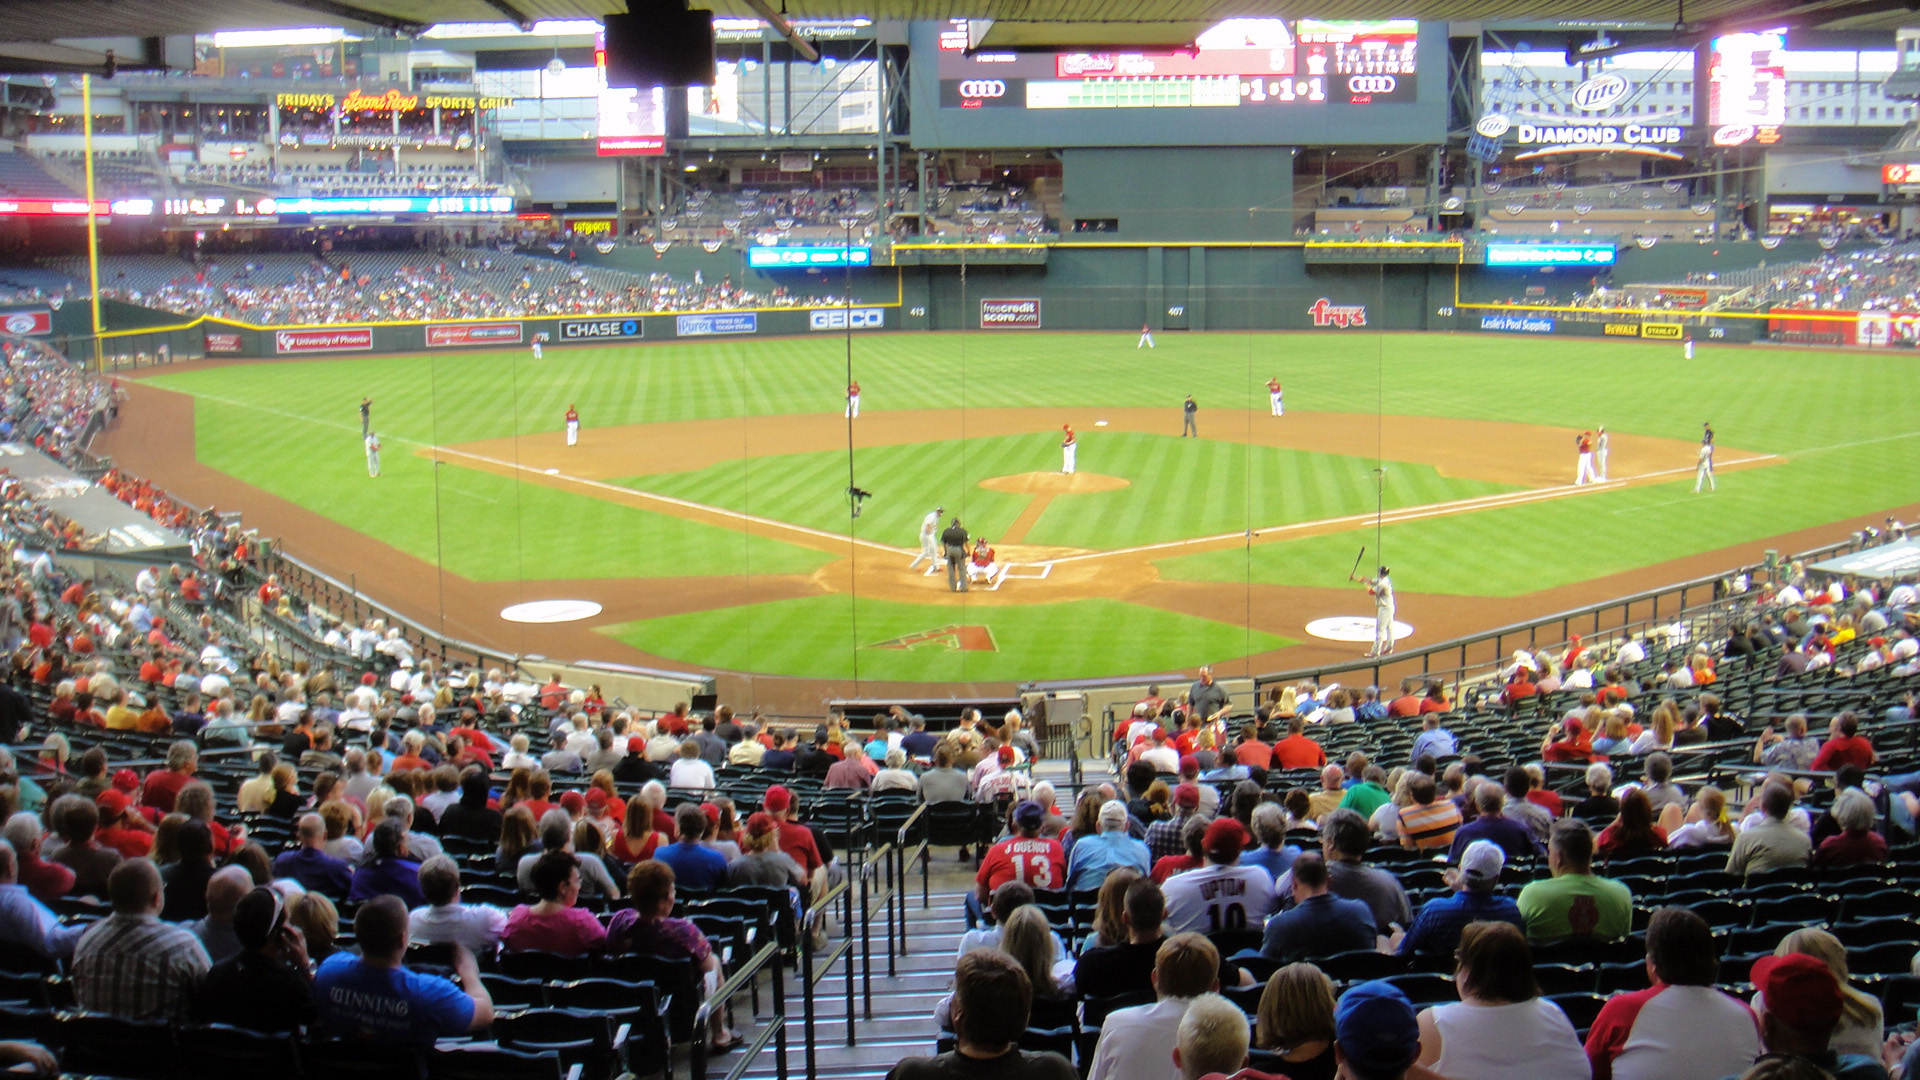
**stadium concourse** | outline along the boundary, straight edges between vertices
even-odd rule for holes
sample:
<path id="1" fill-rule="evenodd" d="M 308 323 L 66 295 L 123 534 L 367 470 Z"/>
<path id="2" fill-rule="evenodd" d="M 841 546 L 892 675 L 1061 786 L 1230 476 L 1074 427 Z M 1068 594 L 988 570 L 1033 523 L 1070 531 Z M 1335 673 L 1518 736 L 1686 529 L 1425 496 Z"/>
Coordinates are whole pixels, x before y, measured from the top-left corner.
<path id="1" fill-rule="evenodd" d="M 723 1068 L 748 1040 L 785 1039 L 789 1069 L 845 1078 L 932 1071 L 900 1058 L 953 1047 L 987 1059 L 1018 1042 L 1020 1075 L 1166 1078 L 1181 1060 L 1290 1076 L 1333 1076 L 1336 1058 L 1372 1064 L 1347 1076 L 1520 1077 L 1556 1061 L 1559 1075 L 1738 1076 L 1766 1052 L 1803 1057 L 1836 1077 L 1878 1076 L 1904 1067 L 1920 940 L 1915 901 L 1920 600 L 1911 579 L 1883 589 L 1802 572 L 1730 597 L 1686 634 L 1627 637 L 1601 653 L 1578 641 L 1516 653 L 1496 676 L 1464 686 L 1416 678 L 1380 691 L 1288 684 L 1240 714 L 1210 681 L 1151 689 L 1113 734 L 1107 763 L 1049 757 L 1016 713 L 932 725 L 907 711 L 792 717 L 640 710 L 536 671 L 490 670 L 433 655 L 393 627 L 334 624 L 257 567 L 244 533 L 190 514 L 138 479 L 108 476 L 112 491 L 193 535 L 193 558 L 123 580 L 63 557 L 76 541 L 35 492 L 5 487 L 8 591 L 0 615 L 14 658 L 0 701 L 0 961 L 0 1051 L 32 1069 L 121 1077 L 301 1070 L 306 1075 L 614 1075 Z M 90 379 L 32 349 L 13 349 L 7 423 L 57 457 L 86 462 L 57 432 L 113 406 Z"/>

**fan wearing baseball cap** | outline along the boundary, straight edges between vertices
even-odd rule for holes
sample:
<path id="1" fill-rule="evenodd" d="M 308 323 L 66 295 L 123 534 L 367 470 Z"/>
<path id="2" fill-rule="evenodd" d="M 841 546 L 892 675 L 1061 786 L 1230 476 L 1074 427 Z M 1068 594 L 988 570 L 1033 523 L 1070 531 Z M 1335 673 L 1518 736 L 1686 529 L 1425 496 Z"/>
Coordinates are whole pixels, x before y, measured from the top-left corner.
<path id="1" fill-rule="evenodd" d="M 1339 998 L 1335 1011 L 1335 1054 L 1340 1076 L 1352 1080 L 1401 1080 L 1408 1077 L 1419 1052 L 1419 1031 L 1415 1011 L 1403 991 L 1384 981 L 1371 981 L 1355 985 Z"/>
<path id="2" fill-rule="evenodd" d="M 1240 865 L 1240 856 L 1251 838 L 1239 821 L 1229 817 L 1214 820 L 1206 828 L 1201 846 L 1206 862 L 1203 867 L 1169 877 L 1163 884 L 1169 930 L 1175 933 L 1190 931 L 1206 933 L 1228 930 L 1260 930 L 1273 906 L 1273 878 L 1263 867 Z"/>
<path id="3" fill-rule="evenodd" d="M 1462 854 L 1459 866 L 1448 871 L 1447 876 L 1456 891 L 1428 901 L 1422 906 L 1411 927 L 1398 943 L 1398 954 L 1452 956 L 1465 927 L 1476 922 L 1504 922 L 1524 931 L 1524 920 L 1515 901 L 1498 893 L 1500 877 L 1504 867 L 1504 850 L 1489 840 L 1477 840 L 1467 846 Z"/>
<path id="4" fill-rule="evenodd" d="M 1829 1041 L 1844 1012 L 1844 997 L 1838 980 L 1826 962 L 1804 953 L 1790 953 L 1784 956 L 1765 956 L 1754 962 L 1750 977 L 1756 989 L 1752 1005 L 1760 1026 L 1761 1039 L 1769 1056 L 1797 1057 L 1825 1071 L 1837 1080 L 1884 1080 L 1889 1075 L 1879 1061 L 1861 1054 L 1835 1054 Z"/>
<path id="5" fill-rule="evenodd" d="M 1187 821 L 1199 813 L 1202 800 L 1198 784 L 1180 783 L 1173 789 L 1172 796 L 1173 815 L 1169 818 L 1154 823 L 1148 827 L 1145 841 L 1153 860 L 1182 854 L 1185 849 L 1183 834 Z"/>
<path id="6" fill-rule="evenodd" d="M 825 865 L 811 831 L 806 826 L 789 820 L 793 801 L 790 790 L 782 785 L 772 785 L 763 796 L 763 810 L 777 825 L 779 849 L 791 857 L 801 868 L 808 880 Z"/>
<path id="7" fill-rule="evenodd" d="M 1034 801 L 1025 799 L 1012 810 L 1013 835 L 995 845 L 986 853 L 976 874 L 974 891 L 965 896 L 967 930 L 975 929 L 994 890 L 1007 881 L 1017 880 L 1036 890 L 1065 889 L 1067 880 L 1065 854 L 1057 840 L 1038 836 L 1046 816 L 1043 806 Z"/>

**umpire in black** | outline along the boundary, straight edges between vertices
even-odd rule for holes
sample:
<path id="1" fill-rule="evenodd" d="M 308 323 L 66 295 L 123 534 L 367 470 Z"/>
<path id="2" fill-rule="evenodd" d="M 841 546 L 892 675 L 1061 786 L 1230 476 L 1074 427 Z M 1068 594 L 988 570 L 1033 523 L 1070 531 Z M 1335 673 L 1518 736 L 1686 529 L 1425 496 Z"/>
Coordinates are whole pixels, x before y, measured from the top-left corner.
<path id="1" fill-rule="evenodd" d="M 958 517 L 954 517 L 949 526 L 941 535 L 947 566 L 947 571 L 950 591 L 970 591 L 966 570 L 967 548 L 970 533 L 962 526 Z"/>

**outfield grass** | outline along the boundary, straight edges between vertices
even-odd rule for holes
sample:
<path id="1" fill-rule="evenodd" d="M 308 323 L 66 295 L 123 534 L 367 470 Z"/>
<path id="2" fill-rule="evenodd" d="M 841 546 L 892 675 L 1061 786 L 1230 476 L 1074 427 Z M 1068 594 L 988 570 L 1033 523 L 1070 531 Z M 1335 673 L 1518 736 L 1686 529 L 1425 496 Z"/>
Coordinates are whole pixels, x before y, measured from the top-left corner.
<path id="1" fill-rule="evenodd" d="M 1130 487 L 1056 496 L 1021 543 L 1093 549 L 1112 549 L 1373 511 L 1377 503 L 1372 459 L 1135 432 L 1095 431 L 1081 439 L 1081 471 L 1125 478 Z M 962 455 L 949 443 L 894 445 L 857 450 L 855 471 L 863 486 L 884 496 L 870 500 L 857 523 L 861 535 L 914 548 L 921 518 L 936 502 L 962 517 L 977 535 L 1002 537 L 1031 497 L 979 488 L 982 479 L 1058 468 L 1057 436 L 1046 434 L 970 438 Z M 623 485 L 842 533 L 849 524 L 841 492 L 847 481 L 845 452 L 820 452 L 731 461 L 690 472 L 628 478 Z M 1511 486 L 1441 476 L 1431 465 L 1394 464 L 1386 508 L 1420 505 L 1513 490 Z"/>
<path id="2" fill-rule="evenodd" d="M 893 681 L 1019 681 L 1073 673 L 1093 677 L 1196 667 L 1210 661 L 1286 647 L 1292 640 L 1217 621 L 1104 599 L 1015 607 L 958 607 L 819 596 L 661 618 L 603 628 L 608 635 L 651 654 L 728 669 L 780 675 L 841 679 L 860 678 Z M 992 634 L 995 651 L 960 651 L 935 641 L 909 649 L 881 648 L 879 643 L 948 626 L 985 626 Z"/>
<path id="3" fill-rule="evenodd" d="M 1333 332 L 1162 334 L 1156 351 L 1134 350 L 1132 334 L 887 334 L 854 338 L 853 361 L 867 410 L 1164 405 L 1173 432 L 1183 395 L 1196 395 L 1203 430 L 1220 409 L 1266 409 L 1265 379 L 1282 377 L 1290 410 L 1423 415 L 1584 427 L 1691 441 L 1710 419 L 1723 447 L 1785 455 L 1786 464 L 1724 474 L 1718 494 L 1694 499 L 1686 473 L 1670 483 L 1390 526 L 1377 547 L 1406 591 L 1513 596 L 1911 503 L 1920 373 L 1909 354 L 1701 346 L 1695 363 L 1683 364 L 1677 343 Z M 523 351 L 264 363 L 159 376 L 157 384 L 198 396 L 198 454 L 205 463 L 467 577 L 486 579 L 807 573 L 827 560 L 813 551 L 452 466 L 435 471 L 411 449 L 560 429 L 566 405 L 577 402 L 589 427 L 738 416 L 839 412 L 847 369 L 843 340 L 823 337 L 550 349 L 541 363 Z M 1132 489 L 1056 498 L 1026 542 L 1101 549 L 1371 509 L 1370 461 L 1147 435 L 1083 432 L 1082 470 L 1128 477 Z M 983 477 L 1057 467 L 1057 443 L 1040 435 L 862 450 L 855 467 L 863 487 L 879 492 L 859 522 L 860 535 L 907 547 L 932 501 L 960 507 L 977 532 L 1003 532 L 1026 498 L 978 489 Z M 652 652 L 719 666 L 806 674 L 847 669 L 852 627 L 832 620 L 817 628 L 768 605 L 625 627 Z M 825 529 L 844 530 L 844 456 L 807 454 L 633 480 L 635 486 Z M 1207 581 L 1341 584 L 1366 529 L 1161 561 L 1163 576 Z M 1166 637 L 1118 662 L 1088 645 L 1070 668 L 1021 659 L 1022 670 L 1057 675 L 1176 665 L 1176 655 L 1240 655 L 1244 648 L 1210 636 L 1204 648 Z M 909 679 L 997 678 L 1014 660 L 918 651 L 875 661 Z M 1387 506 L 1440 501 L 1495 489 L 1448 480 L 1405 464 L 1390 469 Z M 356 403 L 372 395 L 389 474 L 374 482 L 363 475 Z M 1048 633 L 1087 639 L 1064 615 Z"/>

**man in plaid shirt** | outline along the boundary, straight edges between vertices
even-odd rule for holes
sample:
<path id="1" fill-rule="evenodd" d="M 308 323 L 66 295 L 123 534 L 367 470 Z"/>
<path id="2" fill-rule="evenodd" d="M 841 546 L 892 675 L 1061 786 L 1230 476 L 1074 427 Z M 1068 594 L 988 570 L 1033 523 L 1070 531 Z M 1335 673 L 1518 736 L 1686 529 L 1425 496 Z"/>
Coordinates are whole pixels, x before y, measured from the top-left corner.
<path id="1" fill-rule="evenodd" d="M 161 876 L 151 860 L 141 857 L 123 860 L 108 876 L 108 894 L 114 911 L 85 932 L 74 953 L 73 974 L 78 1004 L 85 1010 L 128 1020 L 186 1020 L 191 990 L 212 966 L 200 940 L 184 928 L 158 920 L 163 901 Z"/>
<path id="2" fill-rule="evenodd" d="M 1173 795 L 1174 817 L 1153 824 L 1147 829 L 1146 842 L 1153 860 L 1187 853 L 1182 832 L 1187 821 L 1199 813 L 1201 797 L 1198 785 L 1183 782 L 1175 788 Z"/>

